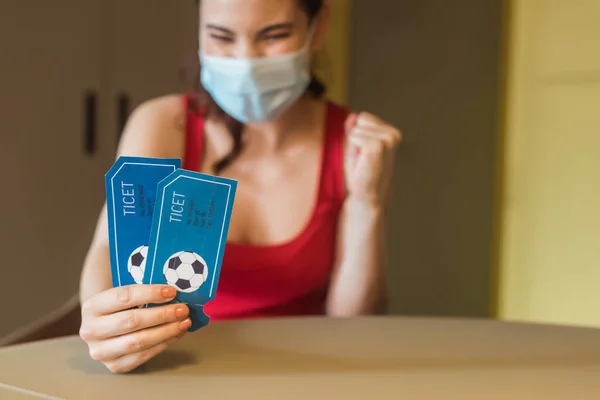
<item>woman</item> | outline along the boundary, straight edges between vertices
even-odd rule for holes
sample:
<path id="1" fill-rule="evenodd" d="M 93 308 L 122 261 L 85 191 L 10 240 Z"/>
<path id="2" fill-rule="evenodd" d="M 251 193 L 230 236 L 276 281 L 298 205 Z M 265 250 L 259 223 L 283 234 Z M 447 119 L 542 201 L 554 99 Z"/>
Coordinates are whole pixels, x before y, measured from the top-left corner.
<path id="1" fill-rule="evenodd" d="M 331 316 L 347 316 L 380 312 L 384 302 L 383 219 L 391 170 L 392 152 L 401 139 L 400 132 L 369 113 L 353 114 L 323 98 L 324 87 L 310 75 L 310 61 L 323 43 L 329 23 L 329 6 L 322 0 L 204 0 L 200 4 L 201 90 L 195 96 L 167 96 L 146 102 L 133 113 L 124 132 L 119 155 L 182 158 L 184 168 L 238 179 L 238 188 L 216 298 L 205 310 L 212 320 L 290 315 L 325 314 Z M 128 372 L 167 348 L 184 334 L 190 325 L 187 306 L 178 303 L 140 310 L 134 306 L 150 303 L 166 303 L 176 295 L 173 287 L 145 284 L 111 289 L 106 214 L 104 209 L 84 266 L 81 284 L 82 317 L 81 336 L 88 343 L 91 356 L 115 372 Z"/>

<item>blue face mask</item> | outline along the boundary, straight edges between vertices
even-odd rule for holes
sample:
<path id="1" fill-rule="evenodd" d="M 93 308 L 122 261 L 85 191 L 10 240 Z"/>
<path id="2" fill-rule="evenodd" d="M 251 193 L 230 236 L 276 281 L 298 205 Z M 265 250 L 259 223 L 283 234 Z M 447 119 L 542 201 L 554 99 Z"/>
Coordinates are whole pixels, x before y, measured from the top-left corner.
<path id="1" fill-rule="evenodd" d="M 201 83 L 219 107 L 231 116 L 242 123 L 267 121 L 277 117 L 297 100 L 305 91 L 311 79 L 310 72 L 310 56 L 309 47 L 312 37 L 312 30 L 309 39 L 302 49 L 296 52 L 273 56 L 257 58 L 236 58 L 213 56 L 200 52 L 200 62 L 202 67 L 201 78 Z"/>

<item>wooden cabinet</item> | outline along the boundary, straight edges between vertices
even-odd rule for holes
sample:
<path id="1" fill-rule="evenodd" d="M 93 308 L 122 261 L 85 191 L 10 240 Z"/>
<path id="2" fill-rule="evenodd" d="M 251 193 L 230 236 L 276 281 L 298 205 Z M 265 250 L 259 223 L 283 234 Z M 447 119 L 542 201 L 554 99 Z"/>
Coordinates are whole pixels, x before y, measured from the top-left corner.
<path id="1" fill-rule="evenodd" d="M 186 81 L 190 80 L 189 74 L 196 73 L 194 69 L 197 62 L 198 22 L 197 9 L 194 0 L 113 0 L 109 17 L 111 29 L 107 40 L 111 67 L 108 72 L 110 76 L 106 97 L 110 100 L 109 114 L 114 123 L 109 134 L 111 139 L 115 138 L 116 129 L 119 125 L 119 98 L 125 99 L 130 110 L 146 100 L 161 95 L 186 90 Z"/>
<path id="2" fill-rule="evenodd" d="M 55 310 L 77 294 L 82 263 L 90 242 L 97 216 L 104 201 L 104 174 L 113 162 L 118 138 L 121 112 L 129 111 L 146 99 L 183 90 L 181 71 L 196 55 L 197 27 L 196 7 L 193 1 L 145 0 L 75 0 L 35 1 L 5 0 L 0 6 L 0 155 L 2 170 L 2 188 L 0 192 L 0 251 L 2 255 L 0 303 L 0 339 L 20 329 L 24 329 Z"/>

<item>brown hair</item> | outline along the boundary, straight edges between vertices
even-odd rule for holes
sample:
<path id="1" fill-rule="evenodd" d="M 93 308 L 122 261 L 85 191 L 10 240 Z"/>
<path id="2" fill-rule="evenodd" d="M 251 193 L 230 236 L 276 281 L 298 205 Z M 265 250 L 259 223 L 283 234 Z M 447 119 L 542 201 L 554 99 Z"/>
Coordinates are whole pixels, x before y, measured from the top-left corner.
<path id="1" fill-rule="evenodd" d="M 217 175 L 223 171 L 226 167 L 232 163 L 242 150 L 243 134 L 243 124 L 236 120 L 221 109 L 203 87 L 200 81 L 200 73 L 195 74 L 195 88 L 196 96 L 194 100 L 190 102 L 190 112 L 197 113 L 203 103 L 206 113 L 210 113 L 223 121 L 233 140 L 233 146 L 230 152 L 224 157 L 216 162 L 213 166 L 214 171 Z M 301 7 L 307 14 L 311 23 L 321 10 L 325 0 L 298 0 Z M 310 82 L 306 91 L 316 97 L 320 97 L 324 95 L 326 88 L 324 84 L 313 74 Z M 197 65 L 199 73 L 201 66 Z M 199 0 L 197 2 L 199 8 Z"/>

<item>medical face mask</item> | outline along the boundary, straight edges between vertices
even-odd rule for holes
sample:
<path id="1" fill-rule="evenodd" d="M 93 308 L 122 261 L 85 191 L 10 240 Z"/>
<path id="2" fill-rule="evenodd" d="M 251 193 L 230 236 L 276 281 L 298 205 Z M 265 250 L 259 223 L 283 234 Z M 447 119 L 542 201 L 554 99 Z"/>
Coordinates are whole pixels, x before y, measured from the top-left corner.
<path id="1" fill-rule="evenodd" d="M 260 122 L 272 119 L 278 116 L 299 98 L 305 91 L 311 79 L 310 72 L 310 54 L 309 49 L 312 37 L 312 29 L 308 40 L 300 50 L 296 52 L 273 56 L 256 58 L 236 58 L 213 56 L 200 52 L 201 74 L 201 83 L 219 107 L 231 116 L 242 123 L 253 122 Z"/>

